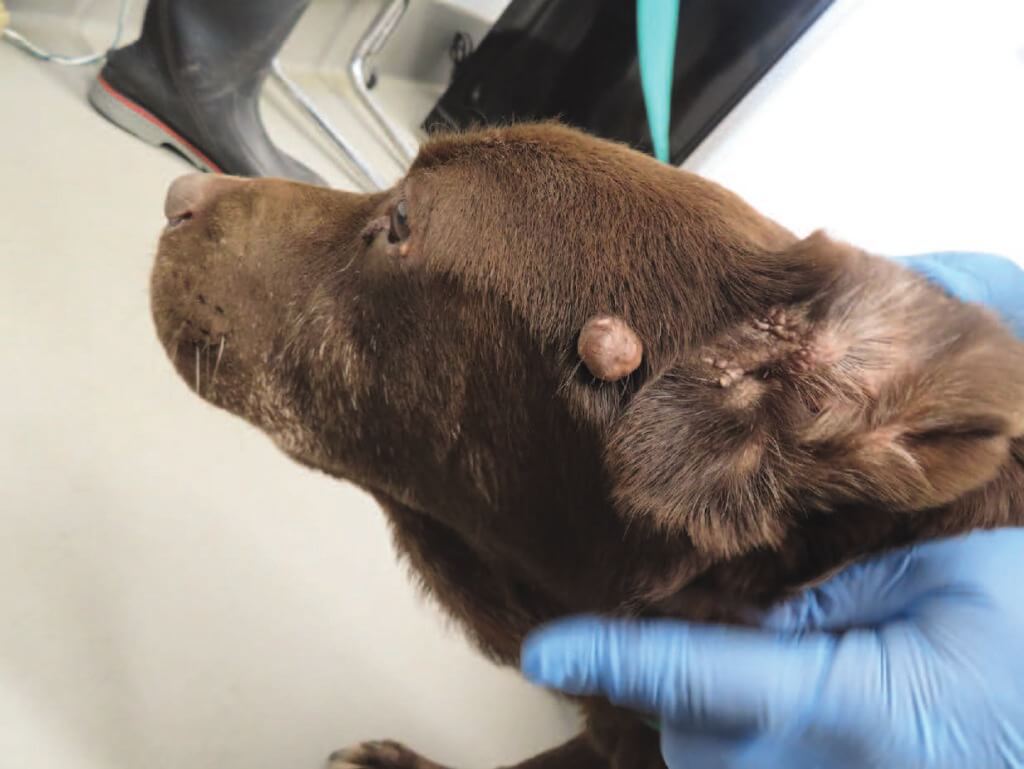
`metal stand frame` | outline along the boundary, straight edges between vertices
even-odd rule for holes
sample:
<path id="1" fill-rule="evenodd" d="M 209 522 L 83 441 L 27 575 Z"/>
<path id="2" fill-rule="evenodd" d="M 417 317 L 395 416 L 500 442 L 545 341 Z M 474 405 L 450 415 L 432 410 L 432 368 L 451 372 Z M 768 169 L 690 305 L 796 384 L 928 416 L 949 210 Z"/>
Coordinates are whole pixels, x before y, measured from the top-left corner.
<path id="1" fill-rule="evenodd" d="M 292 100 L 309 115 L 315 123 L 337 147 L 363 178 L 369 189 L 378 190 L 387 186 L 383 180 L 323 114 L 308 95 L 293 81 L 285 74 L 277 59 L 273 59 L 271 66 L 272 74 Z"/>
<path id="2" fill-rule="evenodd" d="M 351 84 L 362 105 L 383 133 L 389 153 L 404 170 L 411 162 L 416 150 L 406 144 L 394 122 L 378 108 L 370 93 L 377 77 L 371 66 L 372 60 L 384 47 L 408 9 L 409 0 L 390 0 L 375 17 L 354 48 L 348 69 Z M 382 179 L 326 117 L 307 94 L 285 74 L 278 60 L 274 59 L 271 64 L 272 74 L 288 95 L 314 122 L 343 154 L 371 189 L 383 189 L 386 185 Z"/>
<path id="3" fill-rule="evenodd" d="M 395 30 L 408 8 L 410 0 L 390 0 L 384 8 L 378 13 L 356 45 L 349 63 L 349 74 L 352 85 L 364 107 L 387 137 L 392 156 L 404 168 L 408 166 L 415 154 L 415 149 L 406 145 L 395 125 L 376 105 L 370 94 L 370 90 L 376 82 L 376 74 L 370 66 L 372 57 L 379 53 Z"/>

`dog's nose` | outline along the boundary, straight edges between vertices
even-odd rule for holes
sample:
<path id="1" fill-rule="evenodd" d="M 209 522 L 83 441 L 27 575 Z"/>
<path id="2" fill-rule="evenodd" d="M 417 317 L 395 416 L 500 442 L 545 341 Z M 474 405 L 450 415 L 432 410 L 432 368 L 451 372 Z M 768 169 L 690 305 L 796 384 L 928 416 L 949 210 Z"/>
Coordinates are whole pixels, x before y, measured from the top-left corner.
<path id="1" fill-rule="evenodd" d="M 196 215 L 227 189 L 243 181 L 232 177 L 200 173 L 191 173 L 178 178 L 170 185 L 165 199 L 164 212 L 169 224 L 175 225 Z"/>

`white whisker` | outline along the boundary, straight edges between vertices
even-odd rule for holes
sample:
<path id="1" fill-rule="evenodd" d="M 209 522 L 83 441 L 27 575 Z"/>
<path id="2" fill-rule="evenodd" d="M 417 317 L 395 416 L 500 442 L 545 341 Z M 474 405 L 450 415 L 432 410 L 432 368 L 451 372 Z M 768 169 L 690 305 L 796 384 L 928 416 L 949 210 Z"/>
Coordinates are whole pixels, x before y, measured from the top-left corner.
<path id="1" fill-rule="evenodd" d="M 184 320 L 168 341 L 166 348 L 169 353 L 176 355 L 179 341 L 182 333 L 186 327 L 187 324 Z"/>
<path id="2" fill-rule="evenodd" d="M 225 346 L 226 346 L 226 337 L 222 336 L 219 346 L 209 386 L 210 391 L 213 388 L 221 362 Z"/>
<path id="3" fill-rule="evenodd" d="M 339 270 L 338 269 L 338 274 L 342 273 L 348 270 L 353 264 L 355 260 L 356 256 L 354 254 L 347 263 Z"/>

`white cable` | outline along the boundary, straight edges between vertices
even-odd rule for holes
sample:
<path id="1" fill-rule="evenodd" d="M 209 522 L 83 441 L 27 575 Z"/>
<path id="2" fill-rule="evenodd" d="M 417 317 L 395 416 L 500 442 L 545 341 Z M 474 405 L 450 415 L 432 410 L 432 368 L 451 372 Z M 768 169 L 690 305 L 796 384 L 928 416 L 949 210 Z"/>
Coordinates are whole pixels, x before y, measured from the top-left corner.
<path id="1" fill-rule="evenodd" d="M 36 45 L 11 28 L 4 29 L 1 36 L 36 58 L 49 62 L 69 66 L 81 66 L 95 63 L 104 59 L 109 51 L 117 47 L 122 36 L 130 0 L 121 0 L 120 8 L 117 19 L 117 24 L 115 36 L 110 46 L 104 52 L 78 56 L 69 56 L 52 53 Z"/>

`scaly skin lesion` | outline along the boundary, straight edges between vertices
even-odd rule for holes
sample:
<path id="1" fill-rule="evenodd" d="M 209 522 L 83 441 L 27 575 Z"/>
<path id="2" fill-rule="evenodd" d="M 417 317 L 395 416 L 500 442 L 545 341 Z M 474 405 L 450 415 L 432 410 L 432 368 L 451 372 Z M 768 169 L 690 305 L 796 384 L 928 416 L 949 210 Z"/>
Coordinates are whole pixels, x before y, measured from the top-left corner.
<path id="1" fill-rule="evenodd" d="M 807 373 L 816 366 L 832 364 L 841 354 L 824 332 L 816 333 L 803 308 L 774 307 L 762 316 L 741 325 L 723 339 L 702 351 L 701 363 L 710 369 L 709 380 L 723 389 L 731 388 L 746 378 L 757 380 L 768 379 L 779 370 L 787 369 L 795 373 Z"/>

